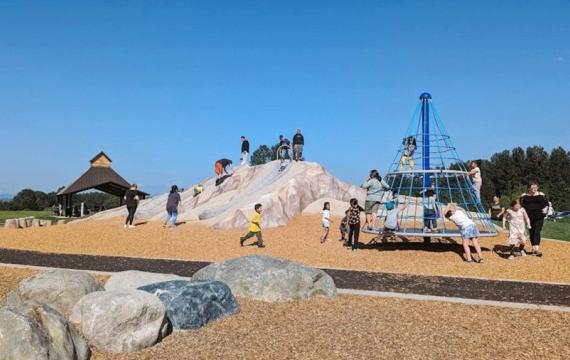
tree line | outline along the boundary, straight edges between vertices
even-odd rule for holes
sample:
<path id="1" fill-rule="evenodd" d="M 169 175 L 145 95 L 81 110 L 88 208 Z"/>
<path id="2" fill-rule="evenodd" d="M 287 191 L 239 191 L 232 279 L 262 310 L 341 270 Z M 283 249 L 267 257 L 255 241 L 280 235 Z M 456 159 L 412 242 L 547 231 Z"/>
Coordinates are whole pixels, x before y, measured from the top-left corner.
<path id="1" fill-rule="evenodd" d="M 34 211 L 50 209 L 57 203 L 57 194 L 62 188 L 55 191 L 47 193 L 30 189 L 22 189 L 14 198 L 9 201 L 0 201 L 0 210 L 20 211 L 21 210 L 30 210 Z M 90 192 L 86 193 L 73 195 L 73 203 L 79 205 L 82 201 L 88 209 L 99 209 L 103 208 L 108 209 L 119 206 L 119 198 L 112 195 L 100 192 Z"/>
<path id="2" fill-rule="evenodd" d="M 549 154 L 542 146 L 530 146 L 526 150 L 520 147 L 495 153 L 489 160 L 481 160 L 480 166 L 483 178 L 482 200 L 485 205 L 489 206 L 494 195 L 500 195 L 505 205 L 525 192 L 529 181 L 536 180 L 540 186 L 540 191 L 544 192 L 557 210 L 570 210 L 570 153 L 561 147 L 554 148 Z M 0 201 L 0 210 L 43 210 L 56 204 L 56 195 L 57 191 L 46 193 L 29 189 L 25 189 L 19 192 L 11 201 Z M 92 192 L 74 195 L 74 200 L 77 204 L 84 202 L 89 209 L 101 208 L 102 206 L 107 209 L 119 206 L 119 198 L 108 194 L 97 192 Z M 262 145 L 252 153 L 251 165 L 261 165 L 276 159 L 278 144 L 271 146 Z"/>
<path id="3" fill-rule="evenodd" d="M 549 154 L 542 146 L 530 146 L 525 150 L 520 147 L 496 153 L 487 160 L 482 160 L 480 167 L 483 177 L 482 200 L 485 205 L 491 205 L 493 195 L 500 195 L 505 206 L 511 201 L 517 198 L 527 190 L 529 181 L 534 180 L 539 183 L 539 190 L 545 194 L 556 210 L 570 210 L 570 153 L 561 147 L 554 148 Z"/>

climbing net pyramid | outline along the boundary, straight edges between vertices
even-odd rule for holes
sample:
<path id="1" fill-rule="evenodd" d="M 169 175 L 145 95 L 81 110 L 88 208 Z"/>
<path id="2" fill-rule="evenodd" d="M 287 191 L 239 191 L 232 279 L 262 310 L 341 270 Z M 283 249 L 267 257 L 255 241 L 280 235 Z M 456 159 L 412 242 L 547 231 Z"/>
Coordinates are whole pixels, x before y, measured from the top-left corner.
<path id="1" fill-rule="evenodd" d="M 448 203 L 454 203 L 461 207 L 476 224 L 481 236 L 497 236 L 496 229 L 475 191 L 466 166 L 460 159 L 448 133 L 435 108 L 430 94 L 424 92 L 420 97 L 414 115 L 402 140 L 398 151 L 384 179 L 391 186 L 391 191 L 386 194 L 383 202 L 393 201 L 400 209 L 399 217 L 400 226 L 395 234 L 402 236 L 443 237 L 460 236 L 459 229 L 452 223 L 444 218 L 443 210 Z M 378 227 L 383 222 L 387 211 L 383 205 L 378 218 Z"/>

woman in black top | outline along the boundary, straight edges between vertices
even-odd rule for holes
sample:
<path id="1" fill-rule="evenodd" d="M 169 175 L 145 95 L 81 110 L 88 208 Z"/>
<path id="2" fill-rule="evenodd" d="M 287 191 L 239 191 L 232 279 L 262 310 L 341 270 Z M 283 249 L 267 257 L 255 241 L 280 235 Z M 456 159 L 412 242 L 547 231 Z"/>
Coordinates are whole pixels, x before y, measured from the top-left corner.
<path id="1" fill-rule="evenodd" d="M 137 184 L 132 184 L 129 190 L 127 190 L 124 197 L 128 213 L 125 223 L 124 227 L 134 228 L 133 222 L 135 214 L 138 204 L 140 198 L 139 197 L 137 189 L 138 188 Z"/>
<path id="2" fill-rule="evenodd" d="M 541 238 L 541 232 L 546 214 L 548 209 L 548 202 L 545 195 L 541 192 L 538 191 L 538 183 L 535 181 L 531 181 L 528 188 L 528 192 L 521 196 L 520 203 L 527 213 L 529 217 L 531 226 L 529 230 L 530 234 L 530 239 L 533 249 L 532 255 L 539 256 L 543 256 L 539 249 Z"/>
<path id="3" fill-rule="evenodd" d="M 167 214 L 164 220 L 163 227 L 167 227 L 168 221 L 172 221 L 171 227 L 174 228 L 177 226 L 177 222 L 178 210 L 181 199 L 179 192 L 178 194 L 178 189 L 177 185 L 173 185 L 170 192 L 168 196 L 166 207 Z"/>
<path id="4" fill-rule="evenodd" d="M 502 220 L 503 216 L 505 212 L 505 208 L 502 205 L 500 201 L 500 197 L 496 195 L 493 198 L 493 203 L 492 203 L 490 208 L 489 209 L 489 215 L 493 221 L 494 220 L 498 221 Z"/>

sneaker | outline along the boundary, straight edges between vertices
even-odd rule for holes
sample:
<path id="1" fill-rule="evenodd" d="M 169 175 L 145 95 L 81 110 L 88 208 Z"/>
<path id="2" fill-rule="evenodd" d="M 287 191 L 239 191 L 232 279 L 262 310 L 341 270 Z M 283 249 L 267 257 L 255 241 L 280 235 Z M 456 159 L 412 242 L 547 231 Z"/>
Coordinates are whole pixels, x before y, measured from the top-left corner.
<path id="1" fill-rule="evenodd" d="M 124 228 L 126 229 L 128 227 L 125 223 Z"/>
<path id="2" fill-rule="evenodd" d="M 525 250 L 521 250 L 520 252 L 521 256 L 526 257 L 527 255 L 526 251 Z"/>
<path id="3" fill-rule="evenodd" d="M 508 260 L 512 260 L 515 259 L 515 255 L 514 254 L 510 254 L 508 257 Z"/>
<path id="4" fill-rule="evenodd" d="M 129 225 L 128 228 L 135 228 L 135 226 L 133 225 Z"/>
<path id="5" fill-rule="evenodd" d="M 482 264 L 484 263 L 484 258 L 480 258 L 477 262 L 477 263 Z"/>

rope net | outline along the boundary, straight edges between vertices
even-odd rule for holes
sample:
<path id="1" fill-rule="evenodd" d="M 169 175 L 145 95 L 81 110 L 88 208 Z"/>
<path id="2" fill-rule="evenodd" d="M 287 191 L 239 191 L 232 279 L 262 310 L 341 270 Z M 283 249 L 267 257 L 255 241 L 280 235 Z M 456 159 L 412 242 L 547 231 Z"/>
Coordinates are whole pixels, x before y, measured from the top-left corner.
<path id="1" fill-rule="evenodd" d="M 481 236 L 497 236 L 496 229 L 480 200 L 465 164 L 460 159 L 448 133 L 428 94 L 422 94 L 409 126 L 402 140 L 398 151 L 384 178 L 392 190 L 385 192 L 376 227 L 382 229 L 387 214 L 386 203 L 392 201 L 399 209 L 399 227 L 394 234 L 402 236 L 443 237 L 460 236 L 460 232 L 454 224 L 444 218 L 443 210 L 448 203 L 453 203 L 462 208 L 475 223 Z"/>

